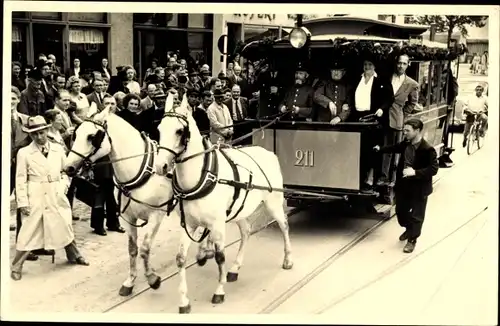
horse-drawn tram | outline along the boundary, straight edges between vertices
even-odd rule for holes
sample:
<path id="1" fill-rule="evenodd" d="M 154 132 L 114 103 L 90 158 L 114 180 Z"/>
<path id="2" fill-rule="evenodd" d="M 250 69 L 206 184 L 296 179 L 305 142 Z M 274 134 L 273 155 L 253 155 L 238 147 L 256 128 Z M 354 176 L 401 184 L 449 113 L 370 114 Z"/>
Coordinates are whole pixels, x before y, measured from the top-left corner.
<path id="1" fill-rule="evenodd" d="M 386 204 L 392 204 L 392 182 L 365 189 L 367 177 L 374 181 L 382 169 L 382 158 L 373 154 L 373 145 L 382 145 L 385 134 L 393 114 L 389 109 L 398 93 L 391 88 L 391 79 L 397 68 L 397 61 L 401 55 L 408 55 L 409 65 L 405 73 L 419 84 L 414 93 L 402 101 L 415 102 L 401 108 L 404 119 L 415 117 L 424 121 L 424 136 L 436 149 L 441 165 L 449 163 L 448 126 L 453 115 L 452 104 L 456 95 L 452 75 L 448 73 L 451 61 L 456 59 L 465 49 L 456 47 L 448 49 L 438 42 L 423 41 L 420 35 L 427 30 L 427 26 L 410 26 L 393 24 L 375 20 L 345 16 L 307 21 L 302 26 L 294 28 L 287 37 L 280 40 L 265 39 L 246 44 L 241 53 L 249 64 L 254 64 L 258 77 L 260 102 L 257 119 L 253 121 L 255 132 L 264 125 L 269 125 L 267 129 L 253 133 L 252 143 L 275 152 L 281 165 L 288 206 L 298 206 L 305 202 L 329 201 L 335 198 L 353 199 L 375 203 L 379 197 Z M 380 106 L 362 114 L 355 109 L 354 101 L 360 101 L 356 89 L 368 60 L 374 66 L 378 79 L 388 81 L 372 88 L 369 97 Z M 384 110 L 382 116 L 377 115 L 377 108 Z M 394 179 L 393 167 L 389 178 Z M 383 209 L 380 205 L 376 205 L 377 210 Z M 394 159 L 391 166 L 397 166 Z"/>

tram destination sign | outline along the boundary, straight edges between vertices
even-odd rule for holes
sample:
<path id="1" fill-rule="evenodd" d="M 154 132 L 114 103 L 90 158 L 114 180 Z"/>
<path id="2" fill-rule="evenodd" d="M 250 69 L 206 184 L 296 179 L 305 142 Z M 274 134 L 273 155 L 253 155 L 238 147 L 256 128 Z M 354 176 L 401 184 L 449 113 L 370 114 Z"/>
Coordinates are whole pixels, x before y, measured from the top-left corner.
<path id="1" fill-rule="evenodd" d="M 360 132 L 352 132 L 329 130 L 295 130 L 277 129 L 276 134 L 276 153 L 279 159 L 284 180 L 284 184 L 300 186 L 308 186 L 340 189 L 359 190 Z M 274 130 L 265 129 L 264 134 L 258 133 L 253 136 L 253 144 L 261 146 L 272 151 L 274 144 Z"/>

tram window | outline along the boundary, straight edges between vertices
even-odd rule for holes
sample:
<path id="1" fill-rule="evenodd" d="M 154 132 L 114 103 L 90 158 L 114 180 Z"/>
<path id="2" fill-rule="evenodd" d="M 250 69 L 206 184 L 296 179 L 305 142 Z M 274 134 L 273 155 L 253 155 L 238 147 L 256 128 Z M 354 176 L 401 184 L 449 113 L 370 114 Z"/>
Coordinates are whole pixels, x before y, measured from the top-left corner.
<path id="1" fill-rule="evenodd" d="M 440 87 L 440 103 L 446 103 L 447 97 L 447 83 L 448 73 L 447 66 L 446 62 L 442 62 L 441 65 Z"/>
<path id="2" fill-rule="evenodd" d="M 430 63 L 428 62 L 419 62 L 419 67 L 418 82 L 420 86 L 420 90 L 419 94 L 418 103 L 423 106 L 424 106 L 428 105 L 427 100 L 428 91 L 429 85 L 429 81 L 428 77 L 429 73 L 429 69 Z"/>
<path id="3" fill-rule="evenodd" d="M 440 65 L 433 62 L 432 66 L 430 80 L 431 81 L 430 86 L 430 93 L 431 91 L 430 100 L 430 105 L 437 104 L 439 103 L 440 93 L 440 82 L 439 78 L 440 74 Z"/>

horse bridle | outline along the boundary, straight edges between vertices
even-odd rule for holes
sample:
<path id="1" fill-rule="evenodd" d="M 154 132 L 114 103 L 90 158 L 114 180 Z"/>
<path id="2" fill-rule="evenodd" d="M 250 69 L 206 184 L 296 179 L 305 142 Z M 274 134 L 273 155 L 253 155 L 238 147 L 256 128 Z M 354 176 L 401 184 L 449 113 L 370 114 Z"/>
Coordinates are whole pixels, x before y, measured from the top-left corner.
<path id="1" fill-rule="evenodd" d="M 163 118 L 168 117 L 178 118 L 179 119 L 185 122 L 182 132 L 179 136 L 181 136 L 181 140 L 180 143 L 183 148 L 180 152 L 176 152 L 173 150 L 169 148 L 162 146 L 158 145 L 158 152 L 162 149 L 166 150 L 172 154 L 173 156 L 174 154 L 174 160 L 179 163 L 179 157 L 187 150 L 187 146 L 189 142 L 190 138 L 189 122 L 186 116 L 178 113 L 174 111 L 169 111 L 171 112 L 166 112 L 163 116 Z"/>
<path id="2" fill-rule="evenodd" d="M 103 129 L 98 129 L 97 133 L 93 135 L 88 135 L 88 140 L 90 140 L 91 144 L 95 149 L 86 156 L 70 148 L 69 151 L 77 155 L 83 159 L 84 166 L 89 167 L 94 163 L 90 161 L 90 157 L 97 153 L 97 152 L 101 147 L 105 136 L 107 135 L 110 142 L 112 142 L 110 137 L 107 131 L 107 126 L 106 122 L 102 123 L 91 119 L 85 119 L 84 122 L 90 122 Z M 74 141 L 76 138 L 76 133 L 77 129 L 82 125 L 80 124 L 75 130 L 73 134 L 72 140 Z"/>

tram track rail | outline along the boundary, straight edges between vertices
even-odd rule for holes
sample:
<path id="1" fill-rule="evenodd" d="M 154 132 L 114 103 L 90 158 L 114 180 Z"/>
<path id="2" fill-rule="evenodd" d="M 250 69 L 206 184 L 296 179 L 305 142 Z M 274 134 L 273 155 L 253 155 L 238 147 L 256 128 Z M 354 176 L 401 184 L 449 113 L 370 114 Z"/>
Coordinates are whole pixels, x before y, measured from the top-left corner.
<path id="1" fill-rule="evenodd" d="M 104 313 L 111 312 L 122 305 L 131 301 L 147 291 L 152 290 L 149 286 L 145 287 L 145 288 L 138 291 L 127 297 L 123 300 L 109 307 L 102 312 Z M 292 208 L 287 214 L 288 217 L 290 217 L 306 210 L 310 208 L 310 204 L 305 206 L 296 208 Z M 266 223 L 263 226 L 251 231 L 251 236 L 262 231 L 270 226 L 276 222 L 273 220 Z M 161 282 L 167 281 L 178 275 L 178 271 L 177 270 L 161 278 Z M 238 239 L 226 245 L 226 249 L 230 247 L 239 243 L 241 239 Z M 189 269 L 198 264 L 195 259 L 187 265 L 186 269 Z"/>
<path id="2" fill-rule="evenodd" d="M 321 263 L 305 276 L 295 283 L 285 291 L 280 294 L 274 299 L 264 308 L 257 314 L 267 314 L 271 313 L 278 308 L 301 289 L 314 279 L 341 257 L 365 240 L 369 236 L 390 220 L 396 215 L 393 211 L 394 205 L 391 205 L 390 212 L 386 217 L 381 217 L 381 219 L 373 225 L 357 234 L 355 238 L 347 243 Z M 152 290 L 149 285 L 119 302 L 114 304 L 103 311 L 103 313 L 111 312 L 117 308 L 133 300 L 146 292 Z M 306 205 L 304 206 L 291 209 L 287 214 L 288 218 L 301 212 L 306 211 L 315 205 Z M 276 222 L 273 220 L 251 232 L 251 236 L 264 230 Z M 433 186 L 437 185 L 453 168 L 433 179 Z M 167 281 L 178 275 L 178 271 L 174 271 L 161 278 L 161 282 Z M 226 245 L 226 249 L 239 243 L 240 238 Z M 189 269 L 196 265 L 196 260 L 192 260 L 185 269 Z"/>

